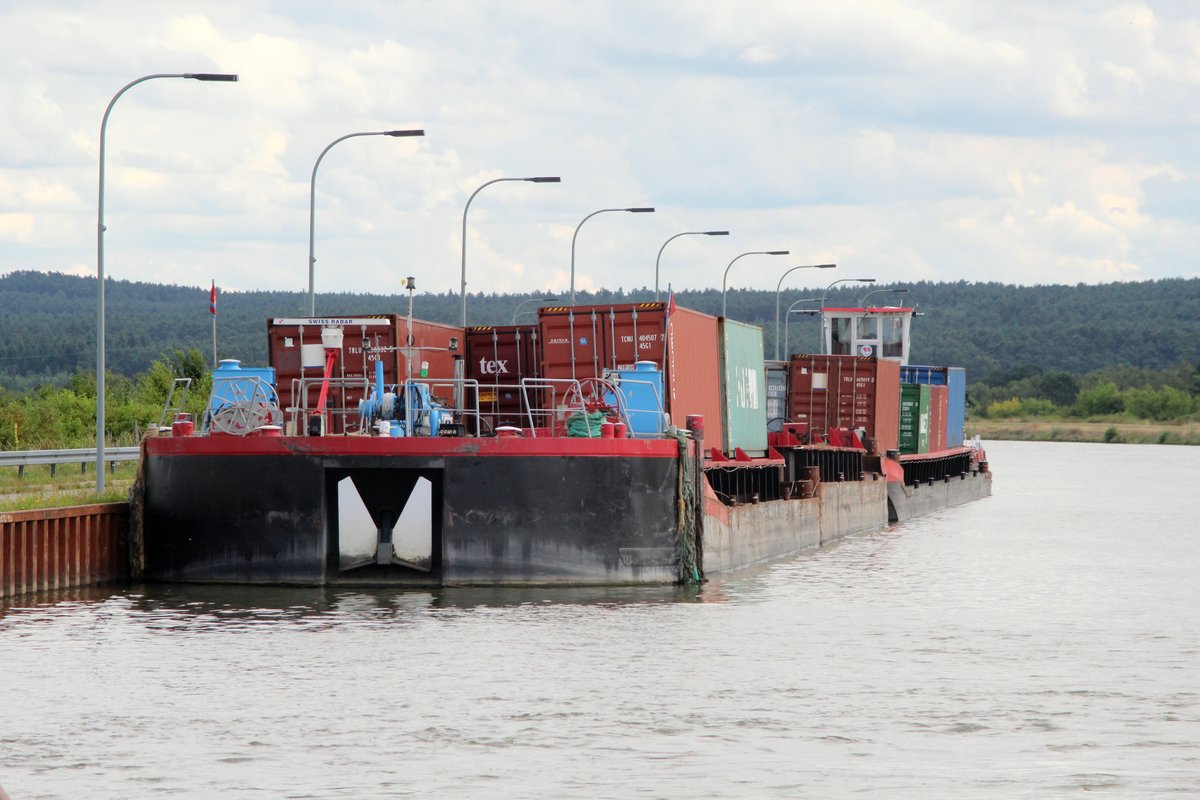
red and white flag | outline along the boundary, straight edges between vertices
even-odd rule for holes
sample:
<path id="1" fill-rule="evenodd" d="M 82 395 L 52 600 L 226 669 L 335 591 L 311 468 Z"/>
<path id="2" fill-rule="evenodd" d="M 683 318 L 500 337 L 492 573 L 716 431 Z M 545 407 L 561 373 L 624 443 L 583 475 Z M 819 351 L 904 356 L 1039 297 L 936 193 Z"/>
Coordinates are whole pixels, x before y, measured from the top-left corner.
<path id="1" fill-rule="evenodd" d="M 217 315 L 217 290 L 215 284 L 215 280 L 214 278 L 210 292 L 210 315 L 215 318 Z"/>

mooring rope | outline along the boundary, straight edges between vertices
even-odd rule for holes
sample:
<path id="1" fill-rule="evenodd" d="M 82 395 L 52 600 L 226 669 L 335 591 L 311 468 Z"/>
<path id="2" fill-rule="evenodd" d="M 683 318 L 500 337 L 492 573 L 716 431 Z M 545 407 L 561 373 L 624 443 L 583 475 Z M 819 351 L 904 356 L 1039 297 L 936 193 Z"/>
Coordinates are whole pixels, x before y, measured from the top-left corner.
<path id="1" fill-rule="evenodd" d="M 701 577 L 697 554 L 696 539 L 697 524 L 696 515 L 696 491 L 694 462 L 689 450 L 690 437 L 685 433 L 680 431 L 675 434 L 679 445 L 679 460 L 677 491 L 677 521 L 679 548 L 679 582 L 683 584 L 701 584 Z"/>

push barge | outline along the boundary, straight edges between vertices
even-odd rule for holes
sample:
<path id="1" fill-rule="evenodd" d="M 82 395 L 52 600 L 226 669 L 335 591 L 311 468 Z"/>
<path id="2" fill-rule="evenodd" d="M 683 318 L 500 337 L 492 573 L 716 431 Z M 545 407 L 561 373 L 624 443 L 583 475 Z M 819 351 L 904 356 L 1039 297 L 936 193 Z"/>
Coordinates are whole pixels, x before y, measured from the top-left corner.
<path id="1" fill-rule="evenodd" d="M 398 586 L 669 583 L 697 581 L 991 494 L 991 476 L 982 447 L 962 440 L 966 382 L 960 369 L 907 366 L 910 308 L 822 309 L 825 354 L 796 354 L 784 363 L 764 360 L 762 329 L 662 303 L 540 308 L 537 324 L 461 329 L 392 315 L 268 320 L 270 367 L 250 370 L 226 361 L 214 372 L 213 391 L 198 431 L 186 417 L 144 441 L 131 538 L 134 576 L 153 581 L 265 584 Z"/>

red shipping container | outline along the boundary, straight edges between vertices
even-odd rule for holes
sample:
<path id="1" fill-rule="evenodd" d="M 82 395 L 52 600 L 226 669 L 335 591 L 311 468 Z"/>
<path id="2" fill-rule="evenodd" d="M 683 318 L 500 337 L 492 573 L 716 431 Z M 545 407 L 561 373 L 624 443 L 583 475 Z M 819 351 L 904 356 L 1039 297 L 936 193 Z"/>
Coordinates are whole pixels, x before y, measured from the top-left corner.
<path id="1" fill-rule="evenodd" d="M 539 308 L 541 330 L 543 376 L 552 379 L 582 379 L 602 376 L 606 370 L 631 369 L 636 361 L 651 361 L 664 371 L 667 410 L 676 426 L 683 429 L 688 414 L 704 414 L 706 421 L 706 435 L 710 443 L 719 443 L 723 434 L 721 422 L 719 355 L 719 335 L 716 317 L 679 307 L 670 317 L 670 335 L 666 334 L 666 303 L 653 303 Z M 563 390 L 555 388 L 556 397 L 561 400 Z"/>
<path id="2" fill-rule="evenodd" d="M 669 355 L 666 379 L 668 406 L 672 421 L 679 429 L 686 429 L 687 415 L 698 414 L 704 415 L 706 452 L 724 442 L 724 431 L 721 400 L 720 337 L 718 318 L 678 306 L 670 316 L 668 343 Z"/>
<path id="3" fill-rule="evenodd" d="M 814 443 L 824 441 L 824 434 L 831 428 L 865 429 L 865 433 L 875 441 L 875 451 L 881 454 L 898 448 L 900 380 L 900 366 L 898 362 L 882 359 L 840 355 L 804 355 L 792 355 L 789 366 L 790 371 L 788 413 L 790 421 L 808 423 Z"/>
<path id="4" fill-rule="evenodd" d="M 945 385 L 930 385 L 930 415 L 929 452 L 937 452 L 947 449 L 947 431 L 949 400 L 949 387 Z"/>
<path id="5" fill-rule="evenodd" d="M 467 328 L 465 351 L 466 377 L 479 382 L 479 408 L 487 426 L 492 429 L 504 425 L 528 427 L 529 421 L 522 398 L 521 383 L 522 378 L 536 378 L 541 377 L 539 325 L 533 324 L 512 326 L 480 326 Z M 540 407 L 539 396 L 532 388 L 528 394 L 535 407 Z M 468 406 L 474 399 L 468 398 Z"/>
<path id="6" fill-rule="evenodd" d="M 320 331 L 327 326 L 340 327 L 344 336 L 333 377 L 354 382 L 354 386 L 337 387 L 331 394 L 330 405 L 356 410 L 363 393 L 361 380 L 373 385 L 375 378 L 375 360 L 384 362 L 384 384 L 393 385 L 408 377 L 444 380 L 454 379 L 456 357 L 461 351 L 451 349 L 452 339 L 457 349 L 463 340 L 463 328 L 414 319 L 411 366 L 404 350 L 408 328 L 406 317 L 393 314 L 306 318 L 268 318 L 268 361 L 275 369 L 280 404 L 289 420 L 288 408 L 300 406 L 302 398 L 293 397 L 293 380 L 308 378 L 307 408 L 311 410 L 316 406 L 325 360 Z M 433 386 L 434 394 L 448 402 L 452 400 L 453 391 L 450 385 Z M 331 432 L 342 433 L 342 416 L 334 415 Z M 351 424 L 357 424 L 357 417 L 351 414 Z"/>

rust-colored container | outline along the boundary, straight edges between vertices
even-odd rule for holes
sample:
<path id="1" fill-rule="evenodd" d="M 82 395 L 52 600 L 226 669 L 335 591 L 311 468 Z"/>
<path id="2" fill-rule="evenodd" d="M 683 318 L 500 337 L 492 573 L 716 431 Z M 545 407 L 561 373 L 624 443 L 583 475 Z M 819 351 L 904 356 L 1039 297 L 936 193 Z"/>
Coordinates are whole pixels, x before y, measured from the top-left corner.
<path id="1" fill-rule="evenodd" d="M 829 428 L 845 427 L 853 429 L 864 428 L 867 435 L 875 441 L 875 451 L 881 454 L 898 448 L 900 371 L 898 362 L 864 357 L 802 354 L 792 356 L 789 367 L 789 419 L 794 422 L 808 423 L 814 442 L 822 441 Z"/>
<path id="2" fill-rule="evenodd" d="M 540 332 L 538 324 L 510 326 L 482 326 L 467 328 L 465 343 L 466 377 L 479 382 L 479 408 L 487 426 L 493 430 L 502 426 L 528 427 L 529 423 L 521 392 L 521 379 L 526 378 L 537 378 L 541 376 Z M 530 389 L 530 399 L 536 407 L 540 405 L 537 393 Z"/>
<path id="3" fill-rule="evenodd" d="M 542 376 L 548 379 L 563 380 L 593 378 L 601 375 L 604 363 L 602 311 L 590 306 L 573 307 L 544 307 L 539 309 L 539 322 L 542 346 Z M 555 393 L 560 397 L 563 390 L 556 388 Z"/>
<path id="4" fill-rule="evenodd" d="M 701 414 L 705 419 L 706 452 L 714 446 L 719 448 L 724 440 L 724 427 L 722 423 L 719 318 L 677 306 L 669 320 L 667 385 L 668 405 L 673 424 L 684 429 L 688 415 Z"/>
<path id="5" fill-rule="evenodd" d="M 662 369 L 664 345 L 665 303 L 643 303 L 637 304 L 594 305 L 567 307 L 544 307 L 539 310 L 539 320 L 542 330 L 542 353 L 543 371 L 546 377 L 576 379 L 602 376 L 605 370 L 632 369 L 637 361 L 653 361 Z"/>
<path id="6" fill-rule="evenodd" d="M 284 410 L 301 405 L 302 398 L 293 397 L 293 380 L 309 378 L 307 408 L 312 409 L 316 404 L 325 362 L 321 333 L 325 326 L 341 327 L 343 338 L 339 357 L 334 367 L 334 378 L 353 380 L 354 386 L 339 387 L 331 395 L 332 405 L 354 410 L 363 396 L 362 385 L 374 384 L 375 360 L 383 360 L 385 385 L 395 384 L 408 377 L 447 380 L 454 379 L 454 355 L 462 350 L 450 351 L 451 339 L 459 349 L 463 339 L 463 328 L 414 319 L 411 366 L 403 349 L 407 345 L 408 318 L 392 314 L 307 318 L 273 318 L 268 320 L 268 364 L 275 368 L 280 405 Z M 453 393 L 449 386 L 438 386 L 433 389 L 437 397 L 450 401 Z M 334 415 L 331 432 L 342 432 L 342 418 Z"/>
<path id="7" fill-rule="evenodd" d="M 937 452 L 947 449 L 947 422 L 949 403 L 949 387 L 945 385 L 930 385 L 930 415 L 929 452 Z"/>
<path id="8" fill-rule="evenodd" d="M 665 402 L 674 424 L 682 428 L 688 414 L 703 414 L 708 421 L 707 441 L 719 447 L 723 436 L 721 423 L 719 341 L 717 318 L 678 306 L 669 318 L 670 332 L 665 332 L 668 321 L 665 302 L 633 304 L 603 304 L 568 307 L 544 307 L 539 310 L 542 347 L 542 373 L 545 378 L 578 380 L 602 376 L 606 370 L 632 369 L 636 361 L 652 361 L 664 372 Z"/>

